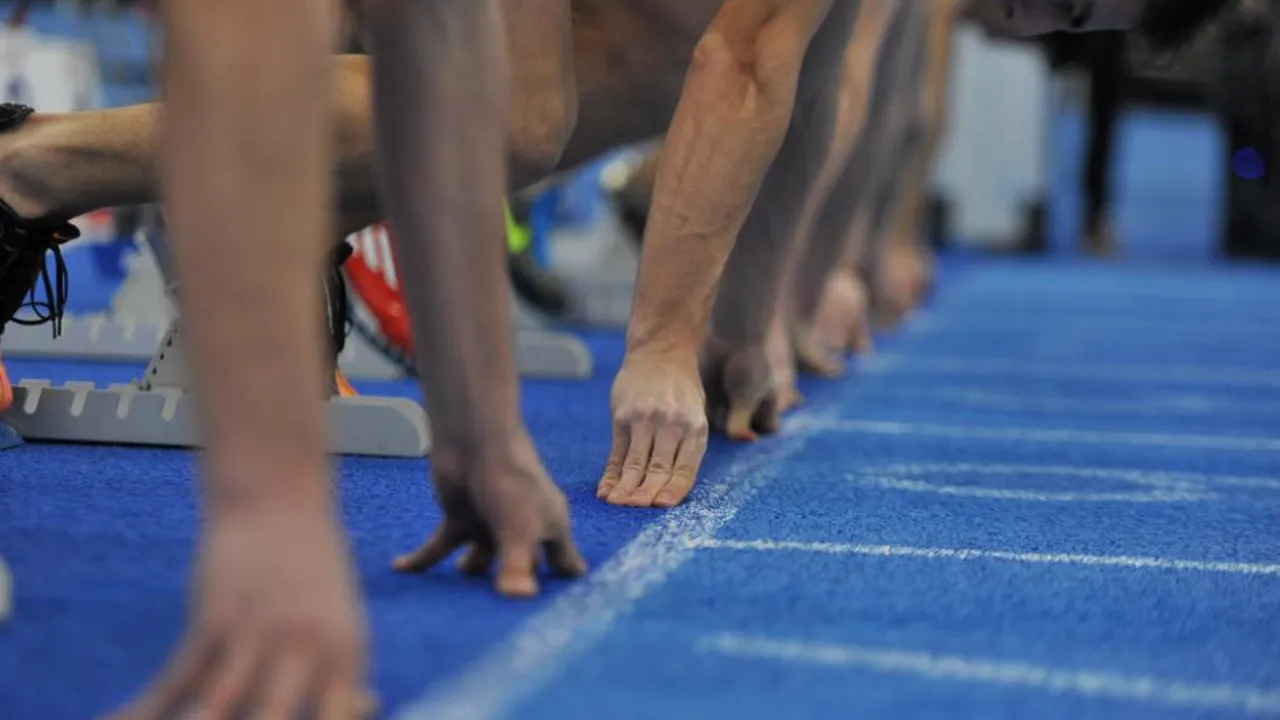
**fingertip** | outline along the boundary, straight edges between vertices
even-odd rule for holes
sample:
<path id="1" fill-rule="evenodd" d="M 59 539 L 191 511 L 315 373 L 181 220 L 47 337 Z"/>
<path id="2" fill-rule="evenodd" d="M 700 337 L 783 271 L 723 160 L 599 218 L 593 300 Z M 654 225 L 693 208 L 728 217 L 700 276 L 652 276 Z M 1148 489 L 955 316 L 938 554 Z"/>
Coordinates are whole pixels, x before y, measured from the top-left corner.
<path id="1" fill-rule="evenodd" d="M 672 494 L 664 493 L 660 493 L 653 501 L 653 506 L 662 509 L 670 509 L 675 507 L 680 504 L 682 498 L 678 498 Z"/>
<path id="2" fill-rule="evenodd" d="M 462 574 L 473 577 L 482 577 L 487 575 L 492 564 L 493 558 L 493 553 L 473 546 L 464 554 L 459 559 L 456 567 Z"/>
<path id="3" fill-rule="evenodd" d="M 392 562 L 392 567 L 396 572 L 405 573 L 412 573 L 421 572 L 423 569 L 415 554 L 410 553 L 398 556 Z"/>
<path id="4" fill-rule="evenodd" d="M 754 442 L 758 438 L 751 426 L 752 413 L 748 410 L 735 409 L 730 412 L 726 427 L 726 435 L 732 440 Z"/>
<path id="5" fill-rule="evenodd" d="M 537 580 L 531 575 L 517 575 L 505 574 L 499 576 L 496 582 L 496 588 L 498 593 L 506 597 L 516 599 L 526 599 L 536 597 L 539 592 L 539 586 Z"/>
<path id="6" fill-rule="evenodd" d="M 575 547 L 570 547 L 564 556 L 552 566 L 553 572 L 560 576 L 570 578 L 579 577 L 586 574 L 588 570 L 588 564 Z"/>

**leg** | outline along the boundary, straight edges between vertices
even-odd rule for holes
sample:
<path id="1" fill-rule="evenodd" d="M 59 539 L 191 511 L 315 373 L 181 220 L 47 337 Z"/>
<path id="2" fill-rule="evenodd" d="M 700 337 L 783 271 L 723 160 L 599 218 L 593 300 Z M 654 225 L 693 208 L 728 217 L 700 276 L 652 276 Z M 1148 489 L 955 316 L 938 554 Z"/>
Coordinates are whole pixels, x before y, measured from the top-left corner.
<path id="1" fill-rule="evenodd" d="M 170 226 L 173 232 L 192 377 L 199 394 L 208 450 L 202 457 L 205 509 L 189 635 L 170 673 L 127 717 L 157 719 L 195 707 L 213 717 L 237 712 L 291 718 L 308 706 L 338 718 L 356 715 L 364 676 L 364 632 L 357 590 L 333 500 L 322 400 L 327 383 L 323 333 L 314 309 L 321 307 L 320 280 L 326 252 L 316 238 L 327 237 L 331 194 L 328 125 L 329 48 L 335 29 L 332 3 L 313 0 L 277 0 L 269 4 L 237 0 L 171 0 L 166 5 L 166 92 L 170 102 L 161 141 Z"/>
<path id="2" fill-rule="evenodd" d="M 1084 179 L 1086 207 L 1084 249 L 1091 254 L 1108 255 L 1115 249 L 1109 221 L 1111 159 L 1113 152 L 1115 126 L 1123 96 L 1126 68 L 1124 53 L 1126 42 L 1124 33 L 1105 33 L 1091 37 L 1090 78 L 1090 132 Z"/>
<path id="3" fill-rule="evenodd" d="M 507 43 L 512 92 L 510 103 L 508 137 L 510 157 L 510 188 L 515 191 L 542 180 L 555 171 L 576 125 L 578 114 L 578 92 L 574 64 L 571 6 L 570 0 L 502 0 L 507 30 Z"/>
<path id="4" fill-rule="evenodd" d="M 158 199 L 156 146 L 162 105 L 146 104 L 124 108 L 66 114 L 33 115 L 17 128 L 0 135 L 0 197 L 23 218 L 69 218 L 104 207 L 152 203 Z M 372 141 L 369 115 L 368 60 L 359 56 L 341 56 L 335 59 L 330 110 L 334 113 L 332 154 L 341 191 L 339 205 L 344 211 L 378 215 L 371 163 Z"/>
<path id="5" fill-rule="evenodd" d="M 392 219 L 414 337 L 419 374 L 431 412 L 434 444 L 431 473 L 447 518 L 443 527 L 421 549 L 396 561 L 399 569 L 412 572 L 432 566 L 462 544 L 469 544 L 468 568 L 482 573 L 498 557 L 497 589 L 507 595 L 526 596 L 538 592 L 534 570 L 538 551 L 545 546 L 554 571 L 577 575 L 586 569 L 571 541 L 566 499 L 545 473 L 520 416 L 507 285 L 503 270 L 503 201 L 506 177 L 507 76 L 500 9 L 497 0 L 437 0 L 409 3 L 398 0 L 365 0 L 367 40 L 373 55 L 373 81 L 380 178 Z"/>

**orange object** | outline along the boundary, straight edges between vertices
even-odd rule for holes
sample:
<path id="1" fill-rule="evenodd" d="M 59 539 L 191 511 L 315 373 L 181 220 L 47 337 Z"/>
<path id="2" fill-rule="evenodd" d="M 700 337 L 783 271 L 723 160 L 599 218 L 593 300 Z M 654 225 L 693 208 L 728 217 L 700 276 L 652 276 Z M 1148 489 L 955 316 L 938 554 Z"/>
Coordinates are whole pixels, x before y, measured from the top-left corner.
<path id="1" fill-rule="evenodd" d="M 335 370 L 335 388 L 339 397 L 357 397 L 359 394 L 339 370 Z"/>
<path id="2" fill-rule="evenodd" d="M 0 364 L 0 412 L 9 408 L 13 402 L 13 388 L 2 364 Z"/>
<path id="3" fill-rule="evenodd" d="M 371 226 L 349 236 L 347 240 L 355 250 L 343 267 L 350 289 L 372 317 L 378 332 L 390 347 L 407 357 L 412 356 L 412 343 L 407 309 L 400 288 L 400 282 L 389 229 L 383 224 Z"/>

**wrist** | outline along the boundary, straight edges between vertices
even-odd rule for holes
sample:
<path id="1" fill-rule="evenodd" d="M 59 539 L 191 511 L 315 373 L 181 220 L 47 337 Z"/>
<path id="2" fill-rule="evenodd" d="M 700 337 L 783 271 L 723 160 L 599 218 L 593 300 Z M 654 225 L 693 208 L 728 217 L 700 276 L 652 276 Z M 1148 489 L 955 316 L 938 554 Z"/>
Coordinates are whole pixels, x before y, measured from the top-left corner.
<path id="1" fill-rule="evenodd" d="M 696 360 L 706 333 L 680 332 L 649 333 L 629 331 L 627 335 L 625 359 L 634 359 L 656 357 L 672 359 L 687 359 Z"/>
<path id="2" fill-rule="evenodd" d="M 517 420 L 499 427 L 493 427 L 483 432 L 476 432 L 438 435 L 433 432 L 433 444 L 431 458 L 433 472 L 444 477 L 457 477 L 466 473 L 467 469 L 496 462 L 513 455 L 536 455 L 533 441 L 523 423 Z"/>
<path id="3" fill-rule="evenodd" d="M 276 454 L 238 455 L 219 453 L 223 457 L 213 457 L 211 452 L 203 467 L 204 489 L 210 514 L 214 516 L 247 512 L 329 512 L 334 509 L 333 474 L 326 455 L 321 453 L 319 457 L 299 456 L 291 458 Z"/>

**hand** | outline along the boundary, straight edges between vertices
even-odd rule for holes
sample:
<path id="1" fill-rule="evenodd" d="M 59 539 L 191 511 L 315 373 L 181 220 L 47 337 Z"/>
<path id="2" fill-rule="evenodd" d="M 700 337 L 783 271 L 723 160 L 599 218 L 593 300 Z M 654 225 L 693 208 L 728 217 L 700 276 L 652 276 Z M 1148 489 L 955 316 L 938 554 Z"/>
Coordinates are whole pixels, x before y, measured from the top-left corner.
<path id="1" fill-rule="evenodd" d="M 794 331 L 791 323 L 786 318 L 788 312 L 778 312 L 772 322 L 766 344 L 765 353 L 768 360 L 769 369 L 776 387 L 777 407 L 779 415 L 803 404 L 804 398 L 797 387 L 797 367 L 800 357 L 797 353 L 798 347 L 792 338 Z"/>
<path id="2" fill-rule="evenodd" d="M 201 539 L 193 586 L 192 613 L 185 640 L 163 676 L 139 701 L 116 716 L 117 720 L 166 720 L 173 717 L 199 717 L 203 720 L 230 720 L 244 716 L 269 720 L 291 720 L 304 714 L 327 720 L 354 720 L 372 715 L 372 701 L 365 689 L 366 635 L 361 604 L 343 535 L 328 501 L 300 501 L 294 498 L 267 506 L 251 506 L 212 513 Z"/>
<path id="3" fill-rule="evenodd" d="M 674 354 L 629 353 L 612 386 L 613 444 L 596 496 L 614 505 L 669 508 L 679 505 L 692 489 L 707 446 L 708 429 L 705 396 L 696 361 L 692 356 L 679 357 Z"/>
<path id="4" fill-rule="evenodd" d="M 885 327 L 893 327 L 918 307 L 928 289 L 928 269 L 921 253 L 906 240 L 890 243 L 883 249 L 875 267 L 876 277 L 873 286 L 876 292 L 873 304 L 876 310 L 878 321 Z"/>
<path id="5" fill-rule="evenodd" d="M 759 434 L 772 434 L 779 431 L 781 408 L 778 381 L 766 347 L 754 346 L 736 347 L 710 336 L 705 343 L 701 372 L 707 397 L 707 413 L 711 428 L 723 432 L 732 440 L 755 441 Z"/>
<path id="6" fill-rule="evenodd" d="M 491 443 L 469 456 L 438 447 L 433 452 L 433 484 L 445 516 L 442 524 L 418 549 L 397 559 L 394 565 L 400 572 L 421 572 L 437 565 L 461 546 L 468 546 L 458 566 L 465 574 L 485 576 L 497 558 L 496 590 L 509 597 L 531 597 L 537 595 L 540 588 L 535 574 L 539 547 L 544 551 L 547 564 L 554 573 L 568 577 L 580 576 L 588 569 L 573 541 L 566 497 L 547 475 L 527 434 L 522 429 L 510 439 Z"/>
<path id="7" fill-rule="evenodd" d="M 866 289 L 861 279 L 853 271 L 841 270 L 832 274 L 827 280 L 820 305 L 812 318 L 797 320 L 793 342 L 798 363 L 803 371 L 826 377 L 836 377 L 845 373 L 845 355 L 851 351 L 858 354 L 871 354 L 874 350 Z"/>

